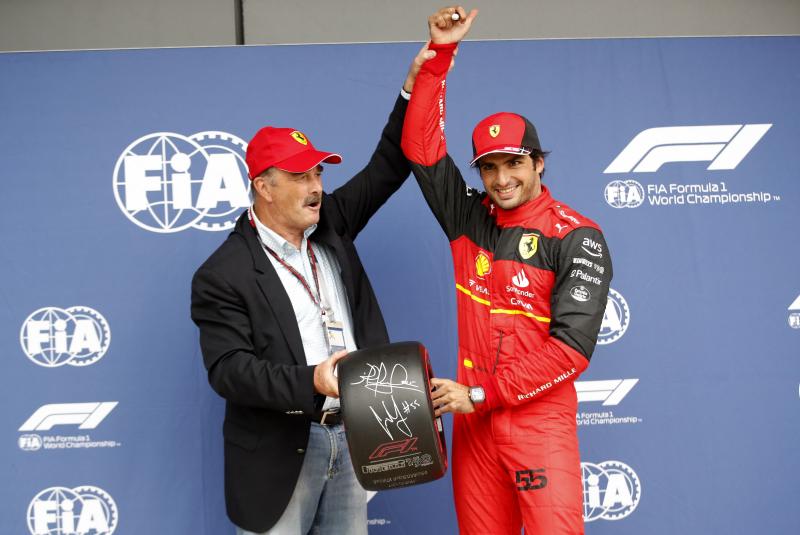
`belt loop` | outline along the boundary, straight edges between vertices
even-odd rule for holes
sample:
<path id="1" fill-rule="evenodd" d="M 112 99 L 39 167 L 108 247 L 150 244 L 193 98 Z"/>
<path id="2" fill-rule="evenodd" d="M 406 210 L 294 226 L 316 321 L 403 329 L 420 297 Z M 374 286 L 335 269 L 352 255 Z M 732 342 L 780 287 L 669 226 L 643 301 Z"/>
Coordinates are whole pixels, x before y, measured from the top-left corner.
<path id="1" fill-rule="evenodd" d="M 325 421 L 328 416 L 330 413 L 330 411 L 324 411 L 320 420 L 320 425 L 325 425 Z"/>

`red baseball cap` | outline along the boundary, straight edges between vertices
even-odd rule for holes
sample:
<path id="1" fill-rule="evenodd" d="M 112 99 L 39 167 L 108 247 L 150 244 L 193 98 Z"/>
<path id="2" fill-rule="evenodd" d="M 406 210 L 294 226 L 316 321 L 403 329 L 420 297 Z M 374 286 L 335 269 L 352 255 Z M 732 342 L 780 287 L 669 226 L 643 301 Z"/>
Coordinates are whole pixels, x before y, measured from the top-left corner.
<path id="1" fill-rule="evenodd" d="M 473 131 L 472 140 L 473 158 L 469 166 L 474 166 L 481 157 L 491 153 L 530 154 L 534 150 L 542 151 L 535 126 L 523 116 L 508 112 L 501 112 L 489 116 L 479 122 Z"/>
<path id="2" fill-rule="evenodd" d="M 316 150 L 309 139 L 302 132 L 289 128 L 279 128 L 268 126 L 259 130 L 248 145 L 246 153 L 246 160 L 249 176 L 251 180 L 273 166 L 291 173 L 301 173 L 313 168 L 323 162 L 335 164 L 341 163 L 342 157 L 338 154 Z"/>

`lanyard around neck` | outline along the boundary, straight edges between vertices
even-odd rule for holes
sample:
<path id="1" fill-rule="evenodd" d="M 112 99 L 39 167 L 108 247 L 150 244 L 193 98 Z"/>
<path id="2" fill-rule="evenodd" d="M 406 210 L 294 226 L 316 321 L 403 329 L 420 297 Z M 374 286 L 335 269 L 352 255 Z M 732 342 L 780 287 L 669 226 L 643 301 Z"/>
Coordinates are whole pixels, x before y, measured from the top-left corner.
<path id="1" fill-rule="evenodd" d="M 318 276 L 316 257 L 314 253 L 310 240 L 307 240 L 307 253 L 309 260 L 316 289 L 317 294 L 315 295 L 310 286 L 303 275 L 282 259 L 279 255 L 263 242 L 257 227 L 256 228 L 256 236 L 262 248 L 293 275 L 302 285 L 316 306 L 320 309 L 323 316 L 326 314 L 325 308 L 321 302 L 321 294 Z M 251 208 L 247 211 L 252 226 L 255 226 L 254 215 Z"/>

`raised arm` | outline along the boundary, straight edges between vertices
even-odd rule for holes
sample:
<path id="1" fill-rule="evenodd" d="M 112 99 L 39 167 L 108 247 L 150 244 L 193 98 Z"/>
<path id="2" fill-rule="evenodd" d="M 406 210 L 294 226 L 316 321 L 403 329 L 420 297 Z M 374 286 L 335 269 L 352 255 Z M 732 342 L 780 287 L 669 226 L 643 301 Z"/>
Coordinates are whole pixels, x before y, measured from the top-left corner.
<path id="1" fill-rule="evenodd" d="M 423 64 L 416 81 L 404 124 L 402 146 L 404 153 L 412 164 L 412 169 L 428 204 L 450 241 L 454 240 L 464 233 L 469 222 L 475 222 L 474 211 L 481 210 L 481 198 L 476 192 L 467 187 L 458 168 L 447 154 L 445 131 L 446 97 L 446 75 L 453 66 L 457 44 L 466 34 L 478 12 L 474 10 L 467 15 L 462 7 L 443 8 L 428 19 L 431 41 L 428 46 L 435 55 Z M 452 20 L 454 13 L 459 15 L 459 21 Z"/>
<path id="2" fill-rule="evenodd" d="M 328 198 L 328 202 L 332 201 L 337 206 L 341 220 L 346 226 L 344 232 L 353 240 L 367 223 L 370 218 L 403 183 L 410 173 L 409 163 L 403 154 L 400 145 L 401 133 L 408 103 L 406 94 L 397 97 L 394 107 L 384 128 L 376 148 L 366 167 L 339 188 Z M 425 62 L 436 54 L 429 51 L 427 45 L 422 47 L 411 63 L 405 80 L 402 87 L 405 93 L 412 93 L 418 73 Z"/>

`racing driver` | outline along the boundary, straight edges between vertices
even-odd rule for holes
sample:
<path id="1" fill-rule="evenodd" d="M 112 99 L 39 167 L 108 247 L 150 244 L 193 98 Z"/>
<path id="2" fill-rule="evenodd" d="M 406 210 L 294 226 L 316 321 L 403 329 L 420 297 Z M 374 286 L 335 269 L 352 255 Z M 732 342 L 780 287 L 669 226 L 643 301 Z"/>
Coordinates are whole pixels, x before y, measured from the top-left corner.
<path id="1" fill-rule="evenodd" d="M 527 534 L 583 534 L 581 474 L 576 425 L 577 398 L 573 382 L 587 368 L 603 318 L 612 271 L 607 245 L 597 224 L 553 198 L 542 180 L 544 157 L 535 128 L 524 116 L 505 112 L 493 114 L 479 122 L 473 132 L 473 166 L 478 166 L 485 194 L 467 187 L 447 151 L 444 133 L 445 103 L 445 79 L 458 42 L 465 36 L 478 13 L 458 7 L 443 8 L 429 18 L 430 48 L 436 52 L 419 73 L 404 124 L 402 146 L 429 206 L 449 239 L 454 263 L 458 312 L 459 346 L 457 380 L 433 379 L 435 414 L 455 412 L 452 457 L 454 496 L 461 534 L 519 534 L 522 526 Z"/>

